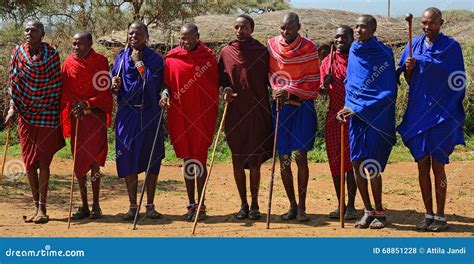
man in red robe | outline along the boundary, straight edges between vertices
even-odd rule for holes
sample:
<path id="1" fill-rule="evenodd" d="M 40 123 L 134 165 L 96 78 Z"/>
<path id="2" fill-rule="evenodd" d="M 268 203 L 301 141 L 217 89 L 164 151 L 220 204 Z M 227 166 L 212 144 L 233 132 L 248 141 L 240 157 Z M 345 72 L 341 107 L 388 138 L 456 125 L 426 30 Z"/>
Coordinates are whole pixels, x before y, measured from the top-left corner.
<path id="1" fill-rule="evenodd" d="M 345 88 L 344 81 L 346 78 L 346 74 L 348 59 L 348 53 L 353 40 L 353 30 L 348 26 L 341 26 L 336 29 L 334 40 L 336 50 L 322 61 L 320 69 L 320 74 L 322 86 L 320 92 L 325 91 L 329 98 L 329 103 L 324 134 L 325 143 L 332 177 L 338 201 L 340 198 L 340 180 L 341 174 L 340 170 L 341 150 L 341 142 L 340 123 L 336 119 L 338 111 L 343 108 L 345 100 Z M 357 188 L 350 159 L 349 142 L 349 125 L 344 126 L 344 139 L 345 144 L 344 153 L 344 159 L 345 169 L 342 175 L 347 174 L 348 203 L 344 214 L 344 219 L 355 219 L 357 215 L 354 204 Z M 328 214 L 330 218 L 340 218 L 340 207 Z"/>
<path id="2" fill-rule="evenodd" d="M 73 54 L 67 57 L 62 67 L 63 91 L 61 102 L 61 118 L 64 137 L 71 137 L 71 149 L 74 154 L 76 139 L 77 145 L 74 170 L 80 187 L 82 206 L 71 217 L 76 220 L 88 217 L 92 219 L 99 219 L 102 215 L 101 209 L 99 205 L 100 179 L 100 166 L 104 166 L 108 150 L 107 133 L 107 127 L 110 123 L 113 101 L 110 85 L 108 61 L 104 55 L 96 53 L 92 48 L 92 35 L 88 32 L 82 32 L 74 35 L 73 46 Z M 87 198 L 86 173 L 91 170 L 91 179 L 93 195 L 92 212 L 89 208 Z M 77 136 L 75 133 L 78 125 Z"/>
<path id="3" fill-rule="evenodd" d="M 182 25 L 180 45 L 169 51 L 165 58 L 164 80 L 165 85 L 170 88 L 164 90 L 160 104 L 163 108 L 169 106 L 168 119 L 169 135 L 177 157 L 184 159 L 184 175 L 189 202 L 187 220 L 193 220 L 197 209 L 201 210 L 200 217 L 202 221 L 206 216 L 204 204 L 200 209 L 195 201 L 195 177 L 197 177 L 198 200 L 200 198 L 207 175 L 206 165 L 208 150 L 212 143 L 216 125 L 218 109 L 219 89 L 217 62 L 212 51 L 199 41 L 198 27 L 191 23 Z"/>
<path id="4" fill-rule="evenodd" d="M 60 101 L 62 89 L 60 61 L 59 54 L 53 47 L 46 43 L 42 42 L 45 33 L 43 24 L 38 21 L 32 21 L 27 24 L 24 31 L 26 43 L 16 46 L 13 52 L 9 71 L 10 87 L 10 108 L 5 121 L 11 125 L 14 114 L 18 112 L 18 132 L 21 146 L 22 156 L 26 169 L 35 207 L 35 211 L 31 217 L 23 216 L 24 222 L 45 223 L 49 221 L 46 209 L 48 187 L 50 174 L 49 166 L 55 153 L 65 145 L 60 126 Z"/>

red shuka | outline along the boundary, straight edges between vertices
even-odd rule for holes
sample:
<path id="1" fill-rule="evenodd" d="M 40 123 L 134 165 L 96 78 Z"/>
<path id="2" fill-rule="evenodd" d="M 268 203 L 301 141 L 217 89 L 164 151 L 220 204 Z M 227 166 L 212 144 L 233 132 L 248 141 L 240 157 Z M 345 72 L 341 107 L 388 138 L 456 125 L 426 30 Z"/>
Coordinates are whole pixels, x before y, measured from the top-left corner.
<path id="1" fill-rule="evenodd" d="M 344 107 L 345 95 L 345 88 L 344 81 L 346 77 L 346 72 L 348 60 L 348 54 L 346 54 L 335 51 L 324 59 L 321 65 L 320 69 L 321 83 L 324 83 L 324 78 L 328 75 L 330 66 L 330 57 L 333 56 L 332 66 L 332 80 L 328 87 L 329 107 L 326 117 L 326 124 L 324 132 L 325 144 L 332 176 L 340 176 L 340 160 L 341 156 L 340 145 L 340 123 L 336 120 L 337 112 Z M 344 152 L 345 172 L 352 171 L 352 164 L 350 160 L 349 135 L 349 124 L 345 124 L 344 137 L 345 147 Z"/>
<path id="2" fill-rule="evenodd" d="M 110 124 L 111 114 L 113 107 L 113 98 L 110 88 L 110 80 L 108 62 L 106 57 L 92 50 L 84 57 L 78 57 L 74 54 L 67 57 L 62 67 L 63 87 L 63 92 L 61 100 L 61 118 L 64 137 L 71 137 L 71 150 L 74 151 L 74 144 L 76 120 L 72 116 L 72 108 L 73 104 L 84 101 L 89 105 L 94 112 L 78 120 L 79 124 L 77 144 L 79 146 L 76 154 L 75 172 L 78 177 L 85 175 L 91 168 L 92 163 L 96 162 L 102 167 L 105 163 L 108 148 L 107 143 L 107 128 Z"/>
<path id="3" fill-rule="evenodd" d="M 171 103 L 168 113 L 168 122 L 170 139 L 178 158 L 187 158 L 196 159 L 205 165 L 207 158 L 208 150 L 213 140 L 216 125 L 218 109 L 219 90 L 217 62 L 213 52 L 202 43 L 198 43 L 198 48 L 192 51 L 187 51 L 179 47 L 172 49 L 165 57 L 164 81 L 171 91 Z"/>

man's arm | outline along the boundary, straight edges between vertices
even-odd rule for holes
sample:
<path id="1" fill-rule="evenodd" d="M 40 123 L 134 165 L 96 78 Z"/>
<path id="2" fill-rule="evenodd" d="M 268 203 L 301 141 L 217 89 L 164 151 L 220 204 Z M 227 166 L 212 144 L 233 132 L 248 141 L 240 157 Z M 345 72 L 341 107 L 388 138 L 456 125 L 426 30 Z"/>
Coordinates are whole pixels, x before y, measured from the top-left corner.
<path id="1" fill-rule="evenodd" d="M 408 84 L 410 82 L 413 71 L 416 61 L 414 57 L 408 57 L 405 62 L 405 66 L 406 66 L 404 73 L 404 76 Z"/>

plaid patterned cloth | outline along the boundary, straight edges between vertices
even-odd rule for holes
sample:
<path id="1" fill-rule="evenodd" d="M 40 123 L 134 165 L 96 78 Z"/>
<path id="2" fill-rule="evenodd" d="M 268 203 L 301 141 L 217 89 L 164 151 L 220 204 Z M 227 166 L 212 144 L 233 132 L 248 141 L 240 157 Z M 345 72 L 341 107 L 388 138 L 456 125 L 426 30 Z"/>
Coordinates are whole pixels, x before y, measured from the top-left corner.
<path id="1" fill-rule="evenodd" d="M 10 82 L 10 91 L 11 99 L 10 104 L 13 104 L 16 110 L 25 121 L 32 125 L 43 127 L 54 127 L 59 125 L 60 103 L 62 83 L 61 78 L 61 72 L 59 54 L 53 47 L 46 43 L 42 43 L 38 55 L 31 57 L 29 44 L 18 45 L 13 49 L 9 72 Z"/>
<path id="2" fill-rule="evenodd" d="M 326 123 L 324 133 L 325 144 L 332 176 L 340 176 L 341 143 L 340 136 L 340 123 L 336 120 L 337 112 L 344 107 L 345 95 L 345 89 L 344 80 L 346 77 L 346 72 L 348 60 L 348 54 L 339 53 L 337 50 L 330 55 L 326 57 L 322 62 L 320 70 L 321 82 L 323 84 L 325 76 L 329 74 L 329 68 L 332 67 L 332 80 L 328 87 L 329 107 L 326 117 Z M 344 128 L 344 138 L 345 145 L 344 152 L 345 172 L 348 172 L 352 170 L 352 164 L 350 159 L 349 134 L 349 123 L 347 123 Z M 330 65 L 330 57 L 333 57 L 332 65 Z"/>

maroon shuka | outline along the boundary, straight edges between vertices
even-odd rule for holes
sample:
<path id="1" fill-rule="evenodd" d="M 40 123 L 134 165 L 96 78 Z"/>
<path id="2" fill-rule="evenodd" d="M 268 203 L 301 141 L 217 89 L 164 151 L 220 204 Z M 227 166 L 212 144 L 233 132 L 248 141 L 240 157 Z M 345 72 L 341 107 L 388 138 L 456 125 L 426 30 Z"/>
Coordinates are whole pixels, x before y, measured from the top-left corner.
<path id="1" fill-rule="evenodd" d="M 238 94 L 229 105 L 225 125 L 225 133 L 227 141 L 232 153 L 233 164 L 234 168 L 257 168 L 272 156 L 273 140 L 272 115 L 269 99 L 268 66 L 269 55 L 266 47 L 256 40 L 252 38 L 244 41 L 234 40 L 221 50 L 218 61 L 220 85 L 223 87 L 233 87 L 234 93 Z"/>

